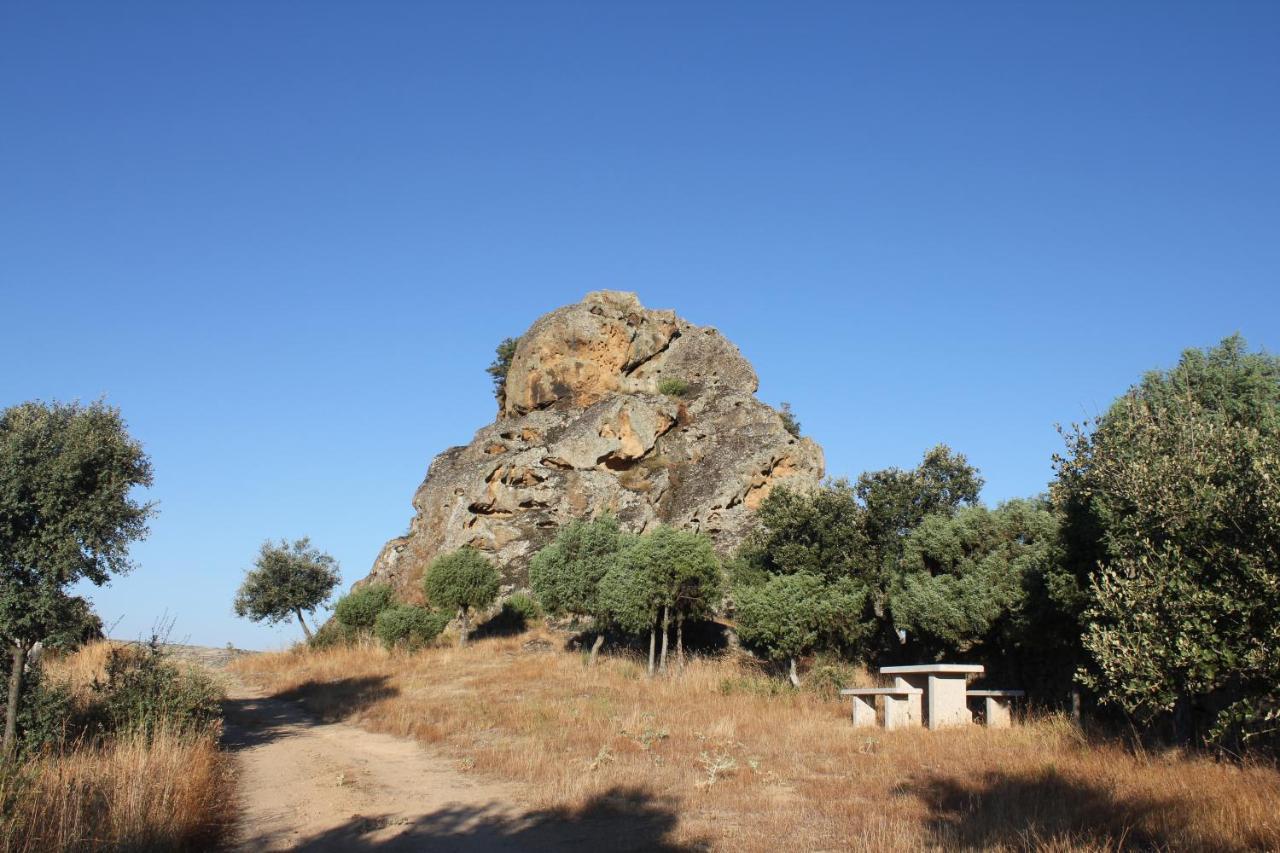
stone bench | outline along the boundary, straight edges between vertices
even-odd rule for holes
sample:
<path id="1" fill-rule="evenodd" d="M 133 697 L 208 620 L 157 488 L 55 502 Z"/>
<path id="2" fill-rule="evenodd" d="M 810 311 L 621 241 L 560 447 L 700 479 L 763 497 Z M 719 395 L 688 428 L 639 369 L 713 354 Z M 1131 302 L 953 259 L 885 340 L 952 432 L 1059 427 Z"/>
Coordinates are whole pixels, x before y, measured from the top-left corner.
<path id="1" fill-rule="evenodd" d="M 1025 690 L 966 690 L 966 698 L 983 698 L 985 702 L 985 725 L 989 728 L 1009 728 L 1012 723 L 1010 704 L 1012 699 L 1025 697 Z"/>
<path id="2" fill-rule="evenodd" d="M 886 730 L 922 725 L 922 689 L 903 684 L 892 687 L 842 689 L 839 695 L 852 697 L 852 720 L 855 728 L 875 726 L 877 721 L 874 703 L 876 697 L 883 697 L 884 709 L 884 726 Z"/>

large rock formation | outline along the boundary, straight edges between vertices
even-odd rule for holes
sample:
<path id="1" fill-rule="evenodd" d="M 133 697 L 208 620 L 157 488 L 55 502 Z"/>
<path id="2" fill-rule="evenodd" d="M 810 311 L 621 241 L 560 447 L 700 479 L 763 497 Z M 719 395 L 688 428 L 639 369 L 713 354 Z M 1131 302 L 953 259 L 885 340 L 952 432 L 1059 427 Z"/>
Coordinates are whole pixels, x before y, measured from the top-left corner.
<path id="1" fill-rule="evenodd" d="M 823 475 L 823 453 L 815 441 L 790 435 L 777 411 L 753 397 L 759 383 L 753 369 L 733 345 L 712 328 L 694 326 L 670 312 L 644 309 L 634 294 L 602 291 L 541 317 L 520 339 L 507 376 L 497 421 L 480 429 L 468 446 L 448 449 L 435 458 L 413 501 L 416 512 L 407 534 L 386 543 L 368 579 L 393 582 L 407 597 L 416 597 L 417 581 L 433 557 L 467 544 L 490 554 L 510 584 L 524 584 L 528 560 L 565 522 L 610 512 L 637 533 L 663 522 L 704 531 L 723 552 L 736 547 L 745 532 L 750 513 L 778 483 L 801 488 L 816 484 Z M 663 379 L 682 379 L 689 388 L 678 398 L 658 392 Z"/>

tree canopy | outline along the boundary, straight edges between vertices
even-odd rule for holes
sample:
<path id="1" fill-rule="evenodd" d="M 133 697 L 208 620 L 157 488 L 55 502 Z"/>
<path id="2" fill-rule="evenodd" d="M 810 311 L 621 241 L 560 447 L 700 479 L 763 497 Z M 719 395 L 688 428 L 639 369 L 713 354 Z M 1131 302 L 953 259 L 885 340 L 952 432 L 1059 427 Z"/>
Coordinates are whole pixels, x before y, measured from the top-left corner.
<path id="1" fill-rule="evenodd" d="M 152 467 L 140 444 L 129 435 L 119 411 L 98 401 L 90 405 L 28 402 L 0 411 L 0 563 L 4 570 L 0 583 L 0 634 L 12 655 L 4 744 L 5 753 L 12 749 L 26 655 L 34 644 L 84 626 L 87 604 L 65 592 L 70 585 L 82 579 L 101 586 L 112 575 L 130 571 L 129 543 L 145 536 L 153 505 L 135 500 L 133 490 L 152 484 Z"/>
<path id="2" fill-rule="evenodd" d="M 1068 455 L 1059 459 L 1055 496 L 1069 519 L 1070 544 L 1089 664 L 1082 676 L 1102 699 L 1147 722 L 1169 719 L 1181 738 L 1240 740 L 1274 734 L 1280 714 L 1280 452 L 1280 358 L 1250 351 L 1238 336 L 1208 350 L 1189 350 L 1172 371 L 1150 373 L 1108 410 L 1090 433 L 1082 426 L 1069 435 Z"/>
<path id="3" fill-rule="evenodd" d="M 309 539 L 305 537 L 290 543 L 282 539 L 277 545 L 269 541 L 263 543 L 253 569 L 247 571 L 233 604 L 236 615 L 272 624 L 295 617 L 309 641 L 313 634 L 303 618 L 303 612 L 312 612 L 327 601 L 340 580 L 338 565 L 333 557 L 312 546 Z"/>
<path id="4" fill-rule="evenodd" d="M 423 578 L 423 589 L 429 601 L 437 608 L 459 612 L 461 617 L 460 644 L 466 644 L 469 631 L 469 616 L 472 611 L 490 606 L 497 599 L 501 578 L 493 564 L 479 552 L 472 548 L 466 546 L 436 558 L 429 566 Z"/>

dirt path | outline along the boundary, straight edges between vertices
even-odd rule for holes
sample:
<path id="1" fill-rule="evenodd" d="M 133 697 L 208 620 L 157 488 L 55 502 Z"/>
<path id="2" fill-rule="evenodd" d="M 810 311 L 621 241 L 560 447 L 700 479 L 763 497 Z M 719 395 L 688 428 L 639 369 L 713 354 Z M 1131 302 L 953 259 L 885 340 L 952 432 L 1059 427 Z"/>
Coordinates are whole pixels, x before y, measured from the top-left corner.
<path id="1" fill-rule="evenodd" d="M 268 698 L 238 682 L 229 681 L 224 743 L 237 756 L 241 783 L 242 818 L 232 849 L 248 851 L 398 849 L 528 849 L 504 843 L 503 836 L 487 830 L 493 826 L 516 827 L 522 823 L 515 786 L 476 781 L 411 741 L 370 732 L 345 723 L 319 723 L 294 702 Z"/>
<path id="2" fill-rule="evenodd" d="M 485 779 L 459 771 L 451 762 L 411 740 L 370 732 L 347 723 L 323 723 L 310 716 L 298 702 L 266 697 L 225 671 L 220 674 L 227 686 L 224 745 L 238 759 L 242 818 L 229 847 L 239 851 L 548 851 L 552 850 L 671 851 L 688 849 L 668 842 L 677 820 L 674 809 L 641 792 L 614 788 L 577 809 L 531 810 L 523 806 L 520 786 Z"/>

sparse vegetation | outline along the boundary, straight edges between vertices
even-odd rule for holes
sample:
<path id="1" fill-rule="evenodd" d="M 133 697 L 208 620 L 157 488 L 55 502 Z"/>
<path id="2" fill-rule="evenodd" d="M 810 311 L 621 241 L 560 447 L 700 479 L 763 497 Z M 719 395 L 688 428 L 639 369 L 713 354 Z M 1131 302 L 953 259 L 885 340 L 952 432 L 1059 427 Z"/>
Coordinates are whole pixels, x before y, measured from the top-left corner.
<path id="1" fill-rule="evenodd" d="M 234 819 L 234 781 L 228 759 L 218 750 L 220 692 L 205 675 L 171 662 L 157 642 L 137 645 L 97 641 L 73 653 L 45 658 L 31 695 L 47 697 L 38 715 L 41 725 L 22 729 L 25 763 L 0 765 L 0 850 L 27 853 L 124 850 L 157 851 L 209 848 L 223 836 Z"/>
<path id="2" fill-rule="evenodd" d="M 475 611 L 489 607 L 497 597 L 501 579 L 494 565 L 476 550 L 465 546 L 436 558 L 428 568 L 423 578 L 423 589 L 429 601 L 436 608 L 457 613 L 460 619 L 459 644 L 466 645 L 470 631 L 470 616 Z"/>
<path id="3" fill-rule="evenodd" d="M 689 383 L 683 379 L 678 377 L 668 377 L 662 379 L 658 384 L 658 390 L 660 394 L 676 397 L 682 397 L 686 395 L 690 389 Z"/>
<path id="4" fill-rule="evenodd" d="M 784 429 L 794 437 L 801 438 L 801 424 L 793 412 L 790 403 L 786 402 L 782 402 L 780 408 L 779 413 Z"/>
<path id="5" fill-rule="evenodd" d="M 826 849 L 1112 850 L 1133 846 L 1156 849 L 1265 849 L 1280 846 L 1274 806 L 1280 798 L 1280 773 L 1268 765 L 1219 762 L 1175 751 L 1152 753 L 1083 733 L 1060 716 L 1034 717 L 1010 731 L 869 731 L 850 728 L 847 705 L 815 692 L 790 690 L 742 660 L 693 658 L 678 679 L 644 679 L 645 660 L 611 655 L 589 669 L 572 653 L 525 652 L 528 636 L 479 640 L 466 649 L 436 648 L 404 657 L 368 645 L 247 657 L 234 664 L 239 673 L 271 690 L 297 696 L 327 719 L 352 705 L 338 687 L 353 678 L 375 679 L 386 688 L 359 708 L 359 723 L 373 730 L 414 737 L 457 759 L 468 771 L 526 783 L 533 807 L 572 808 L 621 784 L 673 802 L 673 843 L 724 850 Z M 546 642 L 559 647 L 564 638 L 548 633 Z"/>

